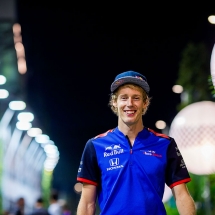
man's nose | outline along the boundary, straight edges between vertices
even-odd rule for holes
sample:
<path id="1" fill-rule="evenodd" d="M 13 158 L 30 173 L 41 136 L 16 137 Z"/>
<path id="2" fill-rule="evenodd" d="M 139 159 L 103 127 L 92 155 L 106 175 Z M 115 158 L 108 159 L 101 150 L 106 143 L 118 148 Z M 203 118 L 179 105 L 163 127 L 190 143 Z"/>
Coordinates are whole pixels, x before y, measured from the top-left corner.
<path id="1" fill-rule="evenodd" d="M 133 104 L 132 98 L 129 97 L 127 100 L 127 106 L 132 106 Z"/>

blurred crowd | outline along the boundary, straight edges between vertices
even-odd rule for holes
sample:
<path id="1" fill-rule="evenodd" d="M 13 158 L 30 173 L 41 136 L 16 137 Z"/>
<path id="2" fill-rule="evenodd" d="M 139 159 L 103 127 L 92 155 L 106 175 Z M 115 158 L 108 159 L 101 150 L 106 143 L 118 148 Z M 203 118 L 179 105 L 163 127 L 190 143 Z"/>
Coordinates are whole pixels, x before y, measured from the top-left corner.
<path id="1" fill-rule="evenodd" d="M 14 204 L 14 208 L 10 209 L 11 210 L 4 211 L 3 215 L 72 215 L 72 213 L 67 204 L 66 203 L 62 204 L 60 203 L 58 193 L 52 193 L 49 200 L 49 206 L 47 207 L 45 207 L 44 200 L 42 197 L 38 198 L 36 201 L 33 209 L 32 212 L 28 213 L 25 211 L 25 199 L 22 197 L 18 198 L 15 205 Z"/>

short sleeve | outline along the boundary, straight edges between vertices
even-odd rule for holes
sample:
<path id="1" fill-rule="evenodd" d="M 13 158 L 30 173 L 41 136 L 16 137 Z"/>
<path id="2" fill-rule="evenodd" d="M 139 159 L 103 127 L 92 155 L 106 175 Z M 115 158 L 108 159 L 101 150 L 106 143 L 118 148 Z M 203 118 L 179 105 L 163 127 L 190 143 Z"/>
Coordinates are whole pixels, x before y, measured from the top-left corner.
<path id="1" fill-rule="evenodd" d="M 171 140 L 167 150 L 167 158 L 166 177 L 166 184 L 171 188 L 179 184 L 184 183 L 191 181 L 191 179 L 185 163 L 180 151 L 174 139 L 172 137 Z"/>
<path id="2" fill-rule="evenodd" d="M 98 186 L 100 182 L 101 179 L 100 174 L 100 169 L 98 165 L 96 153 L 93 143 L 91 138 L 86 144 L 84 149 L 82 155 L 79 168 L 78 171 L 77 177 L 77 181 L 92 184 Z"/>

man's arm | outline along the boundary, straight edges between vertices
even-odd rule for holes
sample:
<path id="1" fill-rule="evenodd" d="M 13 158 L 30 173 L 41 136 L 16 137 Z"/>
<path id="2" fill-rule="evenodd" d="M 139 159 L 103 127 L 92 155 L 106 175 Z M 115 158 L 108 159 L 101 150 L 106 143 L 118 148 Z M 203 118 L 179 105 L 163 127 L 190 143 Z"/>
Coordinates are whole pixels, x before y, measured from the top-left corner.
<path id="1" fill-rule="evenodd" d="M 81 198 L 80 199 L 77 210 L 77 215 L 94 215 L 96 211 L 96 205 L 97 191 L 97 187 L 95 185 L 91 185 L 89 184 L 83 183 L 82 190 Z"/>
<path id="2" fill-rule="evenodd" d="M 180 215 L 196 215 L 196 212 L 195 203 L 188 190 L 186 184 L 181 184 L 172 188 L 172 192 L 175 199 L 177 208 Z"/>

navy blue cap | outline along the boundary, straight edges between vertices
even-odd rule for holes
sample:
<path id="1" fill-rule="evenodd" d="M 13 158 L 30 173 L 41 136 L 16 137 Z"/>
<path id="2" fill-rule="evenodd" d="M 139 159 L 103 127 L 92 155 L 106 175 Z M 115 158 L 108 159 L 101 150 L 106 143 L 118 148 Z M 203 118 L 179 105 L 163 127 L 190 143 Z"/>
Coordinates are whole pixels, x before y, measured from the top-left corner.
<path id="1" fill-rule="evenodd" d="M 147 82 L 147 81 L 146 77 L 139 73 L 134 71 L 128 71 L 121 73 L 116 76 L 113 83 L 111 85 L 111 92 L 113 92 L 119 87 L 122 85 L 129 83 L 131 83 L 139 86 L 148 94 L 149 94 L 150 88 Z"/>

